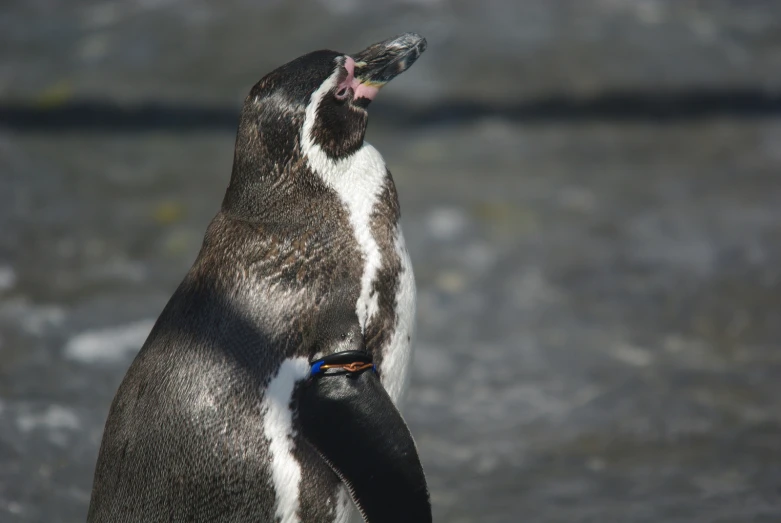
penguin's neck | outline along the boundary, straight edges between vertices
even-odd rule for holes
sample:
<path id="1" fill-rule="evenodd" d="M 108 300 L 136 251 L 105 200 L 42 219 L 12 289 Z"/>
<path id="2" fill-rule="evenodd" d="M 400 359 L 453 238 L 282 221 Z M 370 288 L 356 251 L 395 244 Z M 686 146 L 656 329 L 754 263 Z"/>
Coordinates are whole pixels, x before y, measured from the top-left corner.
<path id="1" fill-rule="evenodd" d="M 311 175 L 304 166 L 305 162 L 300 150 L 299 133 L 294 125 L 276 125 L 264 122 L 272 117 L 268 115 L 271 109 L 261 112 L 249 110 L 252 106 L 247 102 L 241 117 L 235 148 L 231 179 L 222 204 L 222 212 L 230 217 L 250 221 L 269 222 L 281 221 L 290 222 L 298 216 L 295 212 L 286 212 L 289 207 L 296 207 L 296 197 L 306 197 L 306 182 L 300 178 Z"/>
<path id="2" fill-rule="evenodd" d="M 335 191 L 348 215 L 354 237 L 363 256 L 363 265 L 360 295 L 356 304 L 356 311 L 362 331 L 365 331 L 366 324 L 378 310 L 378 295 L 372 291 L 374 281 L 383 263 L 381 251 L 373 231 L 373 223 L 384 218 L 375 214 L 375 206 L 389 180 L 389 174 L 382 156 L 373 146 L 366 142 L 353 154 L 345 158 L 335 160 L 327 156 L 320 147 L 303 139 L 302 150 L 311 170 L 329 187 Z"/>

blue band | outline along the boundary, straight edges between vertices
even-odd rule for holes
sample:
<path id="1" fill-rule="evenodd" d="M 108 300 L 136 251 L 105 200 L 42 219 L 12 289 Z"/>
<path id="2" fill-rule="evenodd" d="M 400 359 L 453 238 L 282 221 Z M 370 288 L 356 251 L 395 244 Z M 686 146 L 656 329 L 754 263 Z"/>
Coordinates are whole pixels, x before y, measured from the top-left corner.
<path id="1" fill-rule="evenodd" d="M 344 351 L 328 355 L 310 363 L 310 376 L 322 375 L 327 370 L 332 369 L 336 370 L 341 369 L 347 372 L 355 372 L 371 368 L 376 374 L 377 370 L 372 361 L 371 355 L 364 351 Z"/>

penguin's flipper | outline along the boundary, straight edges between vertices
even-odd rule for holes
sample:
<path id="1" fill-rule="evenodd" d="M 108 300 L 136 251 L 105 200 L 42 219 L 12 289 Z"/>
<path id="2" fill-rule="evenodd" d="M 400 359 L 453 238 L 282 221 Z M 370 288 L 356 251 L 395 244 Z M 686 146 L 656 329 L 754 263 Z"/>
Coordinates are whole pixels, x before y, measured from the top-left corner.
<path id="1" fill-rule="evenodd" d="M 298 392 L 298 416 L 304 438 L 313 445 L 347 486 L 355 503 L 369 523 L 432 522 L 432 517 L 428 489 L 423 471 L 411 433 L 373 369 L 357 372 L 347 372 L 335 375 L 314 375 L 304 382 Z"/>

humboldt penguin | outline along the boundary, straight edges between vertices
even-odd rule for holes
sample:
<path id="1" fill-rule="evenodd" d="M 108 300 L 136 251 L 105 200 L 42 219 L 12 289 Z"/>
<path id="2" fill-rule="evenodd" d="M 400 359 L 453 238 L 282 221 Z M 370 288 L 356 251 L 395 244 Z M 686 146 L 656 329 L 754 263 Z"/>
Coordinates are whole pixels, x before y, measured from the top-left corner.
<path id="1" fill-rule="evenodd" d="M 411 66 L 426 48 L 426 40 L 409 32 L 351 54 L 322 50 L 303 55 L 266 75 L 249 91 L 239 121 L 232 175 L 220 210 L 208 227 L 198 257 L 164 309 L 121 384 L 110 409 L 99 454 L 88 516 L 88 522 L 232 522 L 331 523 L 348 521 L 355 510 L 369 523 L 429 522 L 432 518 L 427 484 L 413 438 L 397 408 L 407 382 L 415 308 L 415 284 L 399 221 L 399 206 L 395 185 L 380 153 L 364 140 L 370 103 L 384 84 Z"/>

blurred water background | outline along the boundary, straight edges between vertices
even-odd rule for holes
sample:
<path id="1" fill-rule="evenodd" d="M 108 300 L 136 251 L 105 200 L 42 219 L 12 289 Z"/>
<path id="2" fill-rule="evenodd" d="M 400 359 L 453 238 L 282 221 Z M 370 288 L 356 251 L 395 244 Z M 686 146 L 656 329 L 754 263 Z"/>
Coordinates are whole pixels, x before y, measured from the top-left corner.
<path id="1" fill-rule="evenodd" d="M 436 522 L 781 522 L 781 2 L 754 0 L 396 0 L 392 1 L 6 0 L 0 6 L 0 522 L 83 522 L 103 425 L 115 389 L 162 307 L 194 259 L 206 225 L 218 209 L 230 172 L 238 109 L 250 86 L 269 70 L 310 50 L 329 48 L 350 52 L 403 31 L 426 35 L 430 48 L 412 69 L 389 85 L 371 106 L 368 139 L 384 154 L 398 185 L 405 229 L 420 291 L 413 381 L 405 410 L 428 474 Z"/>

